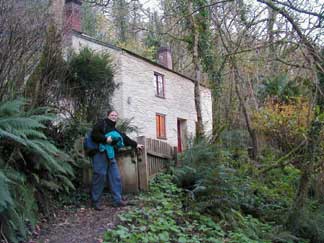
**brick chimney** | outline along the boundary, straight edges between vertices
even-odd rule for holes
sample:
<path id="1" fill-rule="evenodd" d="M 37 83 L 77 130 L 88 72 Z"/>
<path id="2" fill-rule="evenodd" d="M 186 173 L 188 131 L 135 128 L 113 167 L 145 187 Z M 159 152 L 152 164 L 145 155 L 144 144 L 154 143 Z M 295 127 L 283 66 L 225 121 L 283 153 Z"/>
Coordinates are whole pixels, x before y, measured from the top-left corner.
<path id="1" fill-rule="evenodd" d="M 160 47 L 157 54 L 158 63 L 169 69 L 172 69 L 172 60 L 171 49 L 167 47 Z"/>
<path id="2" fill-rule="evenodd" d="M 62 30 L 63 26 L 63 14 L 64 10 L 65 0 L 53 0 L 49 3 L 51 3 L 50 8 L 50 12 L 56 25 L 58 30 Z"/>
<path id="3" fill-rule="evenodd" d="M 72 30 L 79 32 L 81 32 L 81 9 L 82 1 L 80 0 L 65 0 L 64 15 L 64 32 L 67 33 L 71 31 Z"/>

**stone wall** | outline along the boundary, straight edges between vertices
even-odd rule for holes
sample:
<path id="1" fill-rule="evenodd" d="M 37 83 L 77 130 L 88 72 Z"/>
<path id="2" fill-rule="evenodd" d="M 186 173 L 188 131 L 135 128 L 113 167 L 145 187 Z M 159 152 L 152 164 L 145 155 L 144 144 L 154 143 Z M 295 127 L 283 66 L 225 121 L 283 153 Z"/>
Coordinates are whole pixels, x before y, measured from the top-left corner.
<path id="1" fill-rule="evenodd" d="M 109 51 L 114 59 L 116 69 L 115 81 L 120 84 L 119 89 L 114 94 L 112 101 L 114 107 L 122 118 L 134 118 L 132 124 L 139 128 L 139 133 L 130 135 L 134 138 L 141 135 L 156 139 L 156 113 L 160 113 L 166 115 L 166 142 L 173 146 L 177 146 L 177 118 L 186 119 L 187 133 L 189 137 L 194 136 L 195 132 L 196 114 L 194 100 L 194 85 L 192 81 L 184 77 L 157 65 L 155 65 L 145 60 L 120 49 L 101 43 L 91 41 L 91 38 L 86 38 L 76 34 L 73 38 L 72 47 L 77 50 L 82 46 L 87 46 L 98 51 Z M 212 126 L 212 107 L 210 90 L 201 86 L 201 94 L 202 112 L 205 131 L 211 132 Z M 165 83 L 165 98 L 160 98 L 155 95 L 155 83 L 154 71 L 164 75 Z"/>
<path id="2" fill-rule="evenodd" d="M 189 136 L 194 134 L 195 128 L 196 115 L 193 96 L 194 88 L 193 83 L 163 68 L 149 64 L 138 58 L 125 52 L 121 57 L 121 65 L 122 73 L 128 73 L 123 78 L 123 84 L 122 88 L 124 96 L 123 99 L 124 112 L 129 117 L 134 117 L 135 124 L 140 128 L 141 134 L 151 138 L 156 138 L 156 123 L 155 119 L 156 113 L 160 113 L 166 115 L 166 132 L 167 142 L 173 146 L 177 146 L 177 118 L 181 118 L 187 120 L 187 127 Z M 160 98 L 155 95 L 155 80 L 154 71 L 164 75 L 165 85 L 165 98 Z"/>

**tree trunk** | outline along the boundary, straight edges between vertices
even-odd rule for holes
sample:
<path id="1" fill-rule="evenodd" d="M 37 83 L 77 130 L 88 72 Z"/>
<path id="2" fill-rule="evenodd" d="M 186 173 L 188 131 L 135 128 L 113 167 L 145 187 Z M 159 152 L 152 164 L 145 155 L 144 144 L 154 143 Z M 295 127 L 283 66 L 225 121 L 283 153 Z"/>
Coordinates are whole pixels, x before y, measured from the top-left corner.
<path id="1" fill-rule="evenodd" d="M 307 198 L 308 190 L 310 183 L 310 178 L 311 174 L 309 170 L 310 169 L 305 168 L 302 172 L 299 182 L 299 185 L 295 200 L 293 201 L 295 202 L 293 207 L 295 211 L 296 210 L 299 210 L 304 207 L 306 198 Z"/>
<path id="2" fill-rule="evenodd" d="M 290 228 L 293 232 L 298 226 L 299 219 L 300 219 L 305 208 L 305 204 L 308 196 L 309 188 L 313 171 L 315 166 L 319 161 L 319 156 L 321 148 L 320 147 L 320 132 L 323 126 L 323 123 L 319 121 L 316 115 L 310 127 L 308 135 L 308 145 L 306 149 L 301 170 L 301 176 L 299 180 L 299 184 L 295 199 L 293 204 L 292 209 L 287 222 Z"/>
<path id="3" fill-rule="evenodd" d="M 318 94 L 315 105 L 320 108 L 315 114 L 307 135 L 308 141 L 308 145 L 304 154 L 302 162 L 301 173 L 298 190 L 293 204 L 292 211 L 288 219 L 288 224 L 292 230 L 296 227 L 300 218 L 302 211 L 303 211 L 308 194 L 311 177 L 317 164 L 320 162 L 320 133 L 323 126 L 323 123 L 320 118 L 324 111 L 324 98 L 323 94 L 324 86 L 324 74 L 323 55 L 312 40 L 308 38 L 300 27 L 299 24 L 289 12 L 279 4 L 277 4 L 270 0 L 258 0 L 256 1 L 265 4 L 270 8 L 284 17 L 290 24 L 300 39 L 300 43 L 304 45 L 307 50 L 309 55 L 305 55 L 305 57 L 310 66 L 315 66 L 317 70 L 319 79 L 319 83 L 314 85 Z"/>
<path id="4" fill-rule="evenodd" d="M 256 130 L 252 127 L 251 122 L 250 116 L 248 111 L 247 106 L 243 98 L 240 93 L 238 82 L 236 78 L 235 79 L 235 90 L 237 95 L 239 99 L 240 104 L 242 108 L 248 132 L 250 136 L 252 144 L 251 154 L 251 158 L 255 160 L 258 158 L 259 149 L 258 138 L 256 132 Z"/>
<path id="5" fill-rule="evenodd" d="M 271 73 L 276 74 L 278 73 L 278 63 L 276 60 L 276 47 L 274 43 L 274 26 L 277 14 L 277 12 L 271 8 L 269 7 L 268 6 L 269 18 L 267 24 L 268 39 L 269 43 L 268 56 L 270 60 L 271 64 Z"/>
<path id="6" fill-rule="evenodd" d="M 235 86 L 235 90 L 239 100 L 242 109 L 246 124 L 248 132 L 250 136 L 252 144 L 251 154 L 251 158 L 255 160 L 258 158 L 259 152 L 259 146 L 257 134 L 255 129 L 253 128 L 249 112 L 248 111 L 247 105 L 240 91 L 239 83 L 242 79 L 239 73 L 239 71 L 234 60 L 232 60 L 233 67 L 232 67 L 234 74 Z"/>
<path id="7" fill-rule="evenodd" d="M 192 28 L 192 32 L 193 44 L 191 52 L 192 50 L 194 68 L 195 72 L 194 93 L 195 106 L 197 115 L 197 124 L 196 133 L 197 137 L 200 137 L 204 135 L 203 122 L 202 122 L 201 101 L 200 90 L 201 74 L 200 63 L 198 50 L 199 38 L 199 32 L 198 27 L 195 20 L 194 14 L 190 14 L 189 19 Z M 188 11 L 189 13 L 193 13 L 193 5 L 192 1 L 189 1 L 188 6 Z"/>

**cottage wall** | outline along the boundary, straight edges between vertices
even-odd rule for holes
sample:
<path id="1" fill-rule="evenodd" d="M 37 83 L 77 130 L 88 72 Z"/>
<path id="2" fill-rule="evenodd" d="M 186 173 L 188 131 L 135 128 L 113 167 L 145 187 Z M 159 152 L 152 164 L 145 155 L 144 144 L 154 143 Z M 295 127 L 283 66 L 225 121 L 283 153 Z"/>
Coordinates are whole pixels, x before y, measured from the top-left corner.
<path id="1" fill-rule="evenodd" d="M 212 98 L 210 89 L 201 86 L 200 88 L 201 90 L 200 94 L 201 96 L 201 100 L 202 118 L 203 124 L 206 135 L 211 135 L 212 133 L 213 120 L 212 119 Z"/>
<path id="2" fill-rule="evenodd" d="M 123 79 L 123 92 L 126 96 L 123 101 L 124 111 L 128 117 L 134 117 L 134 123 L 140 128 L 141 133 L 148 137 L 156 139 L 156 126 L 155 119 L 156 113 L 160 113 L 166 115 L 166 130 L 167 142 L 173 146 L 177 146 L 177 119 L 179 118 L 187 120 L 187 130 L 189 137 L 194 136 L 195 132 L 196 114 L 194 100 L 194 84 L 189 80 L 174 73 L 148 63 L 125 52 L 121 57 L 121 71 L 126 74 Z M 165 98 L 160 98 L 155 95 L 155 83 L 154 71 L 164 75 L 165 85 Z"/>
<path id="3" fill-rule="evenodd" d="M 194 136 L 195 132 L 196 114 L 194 100 L 194 85 L 192 81 L 161 67 L 152 64 L 127 52 L 108 47 L 82 38 L 74 35 L 72 43 L 73 49 L 77 50 L 82 46 L 86 46 L 98 51 L 109 51 L 113 56 L 116 68 L 115 81 L 120 84 L 119 88 L 115 91 L 112 101 L 114 108 L 118 111 L 121 118 L 133 118 L 132 124 L 139 128 L 139 134 L 132 134 L 133 137 L 140 135 L 144 135 L 147 137 L 156 139 L 156 113 L 158 113 L 166 115 L 166 130 L 167 142 L 173 146 L 177 146 L 177 119 L 180 118 L 186 120 L 187 130 L 187 135 L 190 137 Z M 205 131 L 210 132 L 212 127 L 212 117 L 211 94 L 209 89 L 201 86 L 201 93 L 202 113 Z M 164 75 L 165 85 L 165 98 L 160 98 L 155 95 L 155 80 L 154 71 Z"/>

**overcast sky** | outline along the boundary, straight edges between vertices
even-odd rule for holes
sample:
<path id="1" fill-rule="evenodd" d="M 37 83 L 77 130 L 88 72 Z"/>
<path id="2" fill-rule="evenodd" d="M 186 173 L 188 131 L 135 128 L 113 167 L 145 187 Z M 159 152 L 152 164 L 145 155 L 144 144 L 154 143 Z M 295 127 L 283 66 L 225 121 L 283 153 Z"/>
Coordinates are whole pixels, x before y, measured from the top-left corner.
<path id="1" fill-rule="evenodd" d="M 142 3 L 145 8 L 156 9 L 158 9 L 160 4 L 160 1 L 158 0 L 139 0 L 140 2 L 141 3 Z"/>

